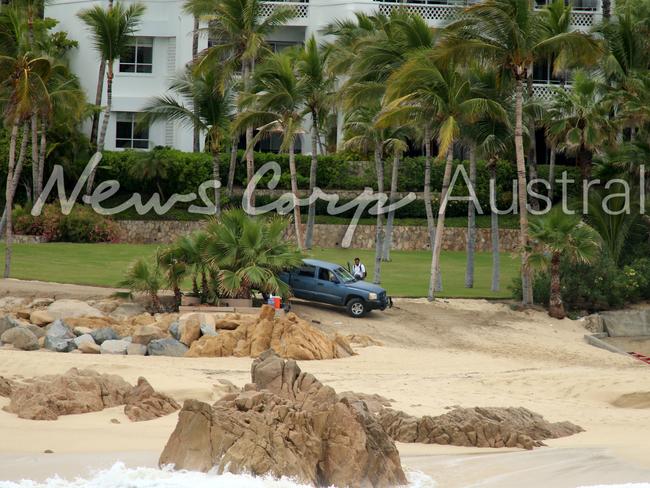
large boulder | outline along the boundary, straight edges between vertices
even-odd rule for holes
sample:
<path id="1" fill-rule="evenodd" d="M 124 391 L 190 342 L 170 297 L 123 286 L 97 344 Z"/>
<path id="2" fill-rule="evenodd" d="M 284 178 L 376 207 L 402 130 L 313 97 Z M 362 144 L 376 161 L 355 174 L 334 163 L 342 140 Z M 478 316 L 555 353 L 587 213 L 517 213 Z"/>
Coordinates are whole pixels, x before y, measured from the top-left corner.
<path id="1" fill-rule="evenodd" d="M 74 368 L 61 375 L 53 375 L 36 378 L 29 383 L 21 384 L 15 383 L 12 387 L 10 402 L 5 409 L 10 412 L 17 414 L 20 418 L 36 420 L 56 420 L 59 415 L 78 414 L 99 411 L 103 409 L 117 406 L 125 403 L 126 397 L 132 390 L 132 386 L 117 375 L 103 375 L 91 370 L 79 370 Z"/>
<path id="2" fill-rule="evenodd" d="M 268 351 L 252 363 L 252 383 L 242 393 L 227 395 L 212 406 L 195 400 L 186 401 L 180 413 L 178 422 L 160 458 L 160 465 L 172 464 L 177 469 L 226 472 L 290 477 L 299 482 L 322 486 L 383 487 L 407 484 L 396 446 L 362 402 L 340 401 L 333 389 L 324 385 L 309 373 L 302 373 L 294 361 L 284 361 Z"/>
<path id="3" fill-rule="evenodd" d="M 15 348 L 28 351 L 37 350 L 39 349 L 38 337 L 26 327 L 19 326 L 11 328 L 0 335 L 0 342 L 5 343 L 12 344 Z"/>
<path id="4" fill-rule="evenodd" d="M 403 412 L 385 408 L 378 413 L 379 422 L 395 441 L 410 443 L 415 442 L 419 443 L 498 448 L 503 447 L 514 447 L 528 449 L 544 445 L 543 440 L 569 436 L 584 430 L 580 427 L 569 422 L 549 423 L 542 416 L 524 408 L 457 408 L 445 414 L 435 417 L 426 416 L 419 418 L 411 416 Z"/>
<path id="5" fill-rule="evenodd" d="M 180 357 L 185 356 L 188 351 L 188 349 L 186 345 L 175 339 L 171 338 L 164 339 L 152 340 L 148 345 L 147 350 L 148 355 L 153 356 L 165 356 Z"/>
<path id="6" fill-rule="evenodd" d="M 15 318 L 9 315 L 4 315 L 0 320 L 0 336 L 6 331 L 14 327 L 17 327 L 23 324 Z"/>
<path id="7" fill-rule="evenodd" d="M 292 312 L 281 317 L 275 317 L 275 309 L 265 304 L 256 320 L 244 319 L 239 319 L 239 325 L 235 330 L 221 329 L 216 336 L 205 335 L 198 340 L 192 343 L 188 356 L 192 357 L 247 356 L 256 357 L 268 349 L 273 349 L 280 357 L 301 360 L 330 359 L 347 357 L 355 353 L 344 337 L 338 336 L 332 339 L 306 321 L 301 319 Z"/>
<path id="8" fill-rule="evenodd" d="M 147 345 L 153 340 L 161 339 L 165 337 L 166 335 L 162 330 L 155 325 L 139 325 L 135 330 L 132 336 L 132 342 L 136 344 Z"/>
<path id="9" fill-rule="evenodd" d="M 103 342 L 111 340 L 114 341 L 119 339 L 119 335 L 117 333 L 113 328 L 109 327 L 103 327 L 98 329 L 93 330 L 90 334 L 98 345 L 102 345 Z"/>
<path id="10" fill-rule="evenodd" d="M 138 303 L 122 303 L 110 313 L 110 317 L 117 321 L 123 321 L 132 317 L 146 313 L 146 310 L 144 306 Z"/>
<path id="11" fill-rule="evenodd" d="M 7 378 L 0 376 L 0 397 L 10 397 L 10 396 L 15 384 L 15 382 Z"/>
<path id="12" fill-rule="evenodd" d="M 147 346 L 142 344 L 134 343 L 130 343 L 127 348 L 127 355 L 136 355 L 143 356 L 147 354 Z"/>
<path id="13" fill-rule="evenodd" d="M 44 337 L 46 335 L 46 331 L 45 328 L 39 326 L 34 324 L 29 323 L 22 326 L 28 329 L 38 338 Z"/>
<path id="14" fill-rule="evenodd" d="M 90 354 L 97 354 L 101 353 L 100 346 L 96 344 L 93 338 L 90 334 L 83 334 L 83 335 L 76 337 L 74 341 L 79 351 L 83 353 Z"/>
<path id="15" fill-rule="evenodd" d="M 31 323 L 40 326 L 44 326 L 50 324 L 56 319 L 45 310 L 35 310 L 30 313 L 29 319 Z"/>
<path id="16" fill-rule="evenodd" d="M 57 337 L 46 336 L 44 338 L 43 346 L 44 348 L 54 352 L 70 352 L 76 349 L 76 345 L 73 339 L 69 339 Z"/>
<path id="17" fill-rule="evenodd" d="M 124 355 L 127 353 L 127 349 L 130 344 L 130 341 L 120 340 L 105 340 L 100 346 L 100 350 L 101 354 L 105 354 Z"/>
<path id="18" fill-rule="evenodd" d="M 104 315 L 101 311 L 89 305 L 85 302 L 79 300 L 67 299 L 60 299 L 62 300 L 57 300 L 48 306 L 47 311 L 54 320 L 59 319 L 83 317 L 103 317 Z"/>
<path id="19" fill-rule="evenodd" d="M 192 315 L 179 321 L 179 329 L 180 341 L 187 346 L 191 346 L 193 342 L 197 340 L 201 335 L 201 323 L 199 314 L 192 314 Z"/>
<path id="20" fill-rule="evenodd" d="M 175 400 L 168 396 L 155 391 L 145 378 L 140 377 L 137 384 L 126 397 L 126 403 L 124 411 L 125 415 L 132 421 L 143 421 L 155 419 L 172 413 L 180 409 L 180 405 Z"/>
<path id="21" fill-rule="evenodd" d="M 57 319 L 46 327 L 46 337 L 60 339 L 74 339 L 75 335 L 69 326 L 61 320 Z"/>

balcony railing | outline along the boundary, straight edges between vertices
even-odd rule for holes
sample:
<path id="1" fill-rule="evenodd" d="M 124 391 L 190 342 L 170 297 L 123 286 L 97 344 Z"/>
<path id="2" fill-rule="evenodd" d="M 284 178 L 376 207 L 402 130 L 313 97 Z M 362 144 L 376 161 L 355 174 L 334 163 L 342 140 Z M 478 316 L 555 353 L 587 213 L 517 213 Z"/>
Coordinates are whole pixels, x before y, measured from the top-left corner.
<path id="1" fill-rule="evenodd" d="M 262 2 L 262 17 L 268 17 L 277 7 L 289 7 L 293 9 L 295 13 L 294 19 L 304 19 L 308 18 L 309 12 L 309 0 L 295 0 L 291 1 L 283 0 L 277 0 L 275 1 L 266 1 Z"/>
<path id="2" fill-rule="evenodd" d="M 559 89 L 570 90 L 572 85 L 568 83 L 564 84 L 552 83 L 547 83 L 539 81 L 533 81 L 533 97 L 542 100 L 549 100 L 554 98 L 555 94 Z"/>

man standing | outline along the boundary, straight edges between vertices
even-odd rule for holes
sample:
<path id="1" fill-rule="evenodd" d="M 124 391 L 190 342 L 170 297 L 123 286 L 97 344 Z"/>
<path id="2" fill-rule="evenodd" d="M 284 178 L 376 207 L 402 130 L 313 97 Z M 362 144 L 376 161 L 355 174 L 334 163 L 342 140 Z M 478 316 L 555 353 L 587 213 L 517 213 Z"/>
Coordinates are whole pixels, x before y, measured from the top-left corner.
<path id="1" fill-rule="evenodd" d="M 361 280 L 365 279 L 367 275 L 365 266 L 361 263 L 359 258 L 357 256 L 354 260 L 354 264 L 352 268 L 352 273 L 357 280 Z"/>

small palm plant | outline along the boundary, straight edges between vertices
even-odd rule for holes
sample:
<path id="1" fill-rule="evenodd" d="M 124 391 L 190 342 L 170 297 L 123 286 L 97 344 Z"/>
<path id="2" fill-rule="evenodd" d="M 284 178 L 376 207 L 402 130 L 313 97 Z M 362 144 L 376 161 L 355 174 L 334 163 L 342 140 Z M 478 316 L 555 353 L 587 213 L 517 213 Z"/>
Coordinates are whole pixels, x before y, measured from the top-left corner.
<path id="1" fill-rule="evenodd" d="M 549 313 L 551 317 L 561 319 L 566 316 L 561 293 L 561 284 L 560 263 L 562 258 L 579 263 L 590 263 L 597 257 L 601 249 L 599 236 L 597 232 L 581 220 L 578 216 L 565 213 L 557 206 L 547 214 L 530 221 L 530 233 L 534 243 L 538 244 L 540 251 L 532 256 L 531 262 L 536 262 L 548 268 L 550 273 L 550 286 Z"/>
<path id="2" fill-rule="evenodd" d="M 143 293 L 149 296 L 153 310 L 158 311 L 162 310 L 160 299 L 157 292 L 163 287 L 164 281 L 161 271 L 157 264 L 150 264 L 145 259 L 141 258 L 131 264 L 124 278 L 119 284 L 119 286 L 125 287 L 134 292 Z"/>
<path id="3" fill-rule="evenodd" d="M 176 308 L 180 307 L 182 298 L 181 285 L 188 272 L 189 266 L 185 262 L 178 246 L 173 245 L 157 251 L 156 260 L 158 266 L 162 271 L 166 284 L 172 289 L 174 294 Z"/>

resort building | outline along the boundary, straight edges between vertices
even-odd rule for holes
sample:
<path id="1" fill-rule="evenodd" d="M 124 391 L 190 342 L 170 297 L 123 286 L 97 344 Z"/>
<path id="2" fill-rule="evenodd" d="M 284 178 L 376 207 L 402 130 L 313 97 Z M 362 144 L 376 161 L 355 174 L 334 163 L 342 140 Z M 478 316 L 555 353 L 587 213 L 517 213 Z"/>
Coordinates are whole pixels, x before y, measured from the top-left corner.
<path id="1" fill-rule="evenodd" d="M 113 92 L 113 106 L 106 141 L 106 149 L 147 148 L 163 145 L 191 152 L 193 145 L 192 131 L 172 121 L 154 124 L 146 130 L 140 130 L 135 123 L 136 116 L 151 97 L 164 94 L 167 90 L 170 78 L 176 73 L 181 71 L 192 58 L 193 31 L 194 19 L 182 11 L 183 0 L 139 0 L 147 8 L 137 36 L 133 38 L 128 55 L 116 62 Z M 328 24 L 338 19 L 353 18 L 355 12 L 388 14 L 392 9 L 401 8 L 418 13 L 433 26 L 440 26 L 454 18 L 466 2 L 451 0 L 413 0 L 406 2 L 395 0 L 303 0 L 263 2 L 268 13 L 281 4 L 295 8 L 295 17 L 286 25 L 276 31 L 267 41 L 276 50 L 304 42 L 312 34 L 321 39 Z M 72 52 L 71 65 L 88 96 L 88 101 L 94 102 L 97 85 L 99 60 L 84 25 L 77 15 L 80 10 L 99 4 L 108 5 L 108 0 L 51 0 L 46 2 L 45 15 L 58 20 L 60 29 L 68 32 L 70 37 L 79 42 L 79 47 Z M 600 18 L 601 0 L 577 0 L 572 2 L 574 10 L 572 22 L 576 29 L 588 29 Z M 553 77 L 548 66 L 534 66 L 534 90 L 536 95 L 543 97 L 551 96 L 551 85 L 562 82 Z M 303 137 L 301 148 L 304 153 L 311 153 L 309 137 Z M 207 35 L 199 38 L 199 51 L 210 45 Z M 538 6 L 542 7 L 546 0 L 535 0 Z"/>

